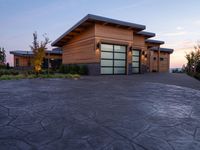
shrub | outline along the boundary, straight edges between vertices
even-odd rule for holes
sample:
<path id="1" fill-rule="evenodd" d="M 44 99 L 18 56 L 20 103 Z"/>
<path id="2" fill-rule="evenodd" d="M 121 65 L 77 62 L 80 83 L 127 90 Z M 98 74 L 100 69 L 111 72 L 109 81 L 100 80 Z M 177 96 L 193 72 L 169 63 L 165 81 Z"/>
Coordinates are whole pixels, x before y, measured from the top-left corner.
<path id="1" fill-rule="evenodd" d="M 23 75 L 13 75 L 15 76 L 11 75 L 2 75 L 0 78 L 0 80 L 17 80 L 25 78 L 24 77 Z"/>
<path id="2" fill-rule="evenodd" d="M 88 75 L 88 70 L 87 66 L 83 65 L 81 66 L 80 67 L 79 74 L 82 75 Z"/>
<path id="3" fill-rule="evenodd" d="M 87 66 L 83 65 L 78 66 L 80 65 L 61 65 L 60 69 L 59 70 L 60 73 L 71 74 L 76 74 L 87 75 L 88 74 L 88 70 Z"/>
<path id="4" fill-rule="evenodd" d="M 199 80 L 200 80 L 200 73 L 196 73 L 195 75 L 194 73 L 194 77 Z"/>
<path id="5" fill-rule="evenodd" d="M 69 70 L 70 75 L 71 74 L 75 74 L 79 73 L 80 67 L 77 65 L 70 65 Z"/>
<path id="6" fill-rule="evenodd" d="M 6 66 L 4 65 L 0 65 L 0 69 L 6 69 Z"/>
<path id="7" fill-rule="evenodd" d="M 5 75 L 19 75 L 19 71 L 13 70 L 0 70 L 0 76 Z"/>
<path id="8" fill-rule="evenodd" d="M 59 71 L 61 73 L 66 73 L 66 74 L 70 72 L 70 66 L 68 65 L 61 65 Z"/>

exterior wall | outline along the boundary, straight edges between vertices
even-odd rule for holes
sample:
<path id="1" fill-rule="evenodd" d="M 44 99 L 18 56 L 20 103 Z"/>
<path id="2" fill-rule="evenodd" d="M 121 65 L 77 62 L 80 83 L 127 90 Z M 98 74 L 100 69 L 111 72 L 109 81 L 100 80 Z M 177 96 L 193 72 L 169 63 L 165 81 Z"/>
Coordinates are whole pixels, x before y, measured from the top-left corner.
<path id="1" fill-rule="evenodd" d="M 149 66 L 148 68 L 149 64 L 147 60 L 149 60 L 144 56 L 146 55 L 148 55 L 148 51 L 147 47 L 145 43 L 145 38 L 144 36 L 140 36 L 135 34 L 133 34 L 133 47 L 134 49 L 138 49 L 141 50 L 140 66 L 140 72 L 143 73 L 147 72 L 149 68 Z M 144 55 L 143 54 L 144 52 Z"/>
<path id="2" fill-rule="evenodd" d="M 150 64 L 151 68 L 150 66 L 151 69 L 150 72 L 169 72 L 170 62 L 170 54 L 165 52 L 160 52 L 160 56 L 159 57 L 159 52 L 155 51 L 151 51 Z M 159 65 L 158 63 L 159 60 Z M 159 71 L 158 69 L 159 67 Z"/>
<path id="3" fill-rule="evenodd" d="M 135 34 L 134 30 L 121 28 L 116 26 L 106 25 L 95 23 L 94 25 L 87 28 L 78 35 L 74 36 L 67 44 L 62 47 L 63 53 L 62 60 L 63 64 L 83 64 L 88 65 L 89 71 L 91 70 L 91 74 L 95 75 L 100 74 L 100 60 L 101 51 L 97 47 L 97 43 L 107 43 L 114 44 L 123 45 L 127 46 L 127 74 L 131 74 L 132 58 L 132 52 L 128 50 L 131 48 L 141 50 L 141 58 L 140 60 L 141 64 L 140 69 L 141 67 L 141 73 L 147 72 L 151 72 L 156 71 L 165 72 L 169 70 L 169 59 L 170 55 L 167 53 L 159 53 L 155 51 L 150 51 L 147 46 L 159 46 L 158 44 L 150 45 L 145 43 L 145 37 L 140 35 Z M 163 57 L 165 59 L 161 62 L 159 57 Z M 153 60 L 155 56 L 156 60 Z"/>
<path id="4" fill-rule="evenodd" d="M 150 51 L 150 67 L 151 65 L 150 69 L 151 67 L 150 72 L 158 72 L 158 52 L 154 51 Z"/>
<path id="5" fill-rule="evenodd" d="M 160 58 L 163 58 L 163 60 L 160 60 L 160 72 L 169 72 L 169 66 L 170 58 L 170 54 L 169 53 L 161 52 L 160 53 Z"/>
<path id="6" fill-rule="evenodd" d="M 95 27 L 95 33 L 96 45 L 98 42 L 103 43 L 108 43 L 112 44 L 125 45 L 127 48 L 127 69 L 126 67 L 127 72 L 125 73 L 130 74 L 131 72 L 129 68 L 131 67 L 129 67 L 132 62 L 132 54 L 129 50 L 129 49 L 133 44 L 133 30 L 127 29 L 125 29 L 118 27 L 113 26 L 98 24 L 96 22 Z M 101 52 L 99 52 L 97 58 L 98 56 L 99 62 L 100 60 L 100 56 Z"/>
<path id="7" fill-rule="evenodd" d="M 29 65 L 29 60 L 31 64 L 32 60 L 31 57 L 18 56 L 14 56 L 14 65 L 15 67 L 29 67 L 28 63 Z M 19 63 L 18 66 L 17 65 L 17 63 L 16 65 L 17 58 Z"/>
<path id="8" fill-rule="evenodd" d="M 91 63 L 95 63 L 99 62 L 98 58 L 95 51 L 95 45 L 94 30 L 94 26 L 92 26 L 86 29 L 80 34 L 76 36 L 72 39 L 64 46 L 62 48 L 63 52 L 63 56 L 62 59 L 63 64 L 80 64 Z"/>
<path id="9" fill-rule="evenodd" d="M 30 56 L 18 56 L 14 55 L 14 67 L 21 68 L 26 68 L 33 66 L 32 63 L 32 57 Z M 62 59 L 62 56 L 60 55 L 50 54 L 50 58 L 49 55 L 47 53 L 44 58 L 47 59 L 49 58 L 50 59 Z M 17 59 L 19 60 L 19 64 L 17 67 L 16 60 Z M 29 65 L 30 62 L 30 66 Z"/>

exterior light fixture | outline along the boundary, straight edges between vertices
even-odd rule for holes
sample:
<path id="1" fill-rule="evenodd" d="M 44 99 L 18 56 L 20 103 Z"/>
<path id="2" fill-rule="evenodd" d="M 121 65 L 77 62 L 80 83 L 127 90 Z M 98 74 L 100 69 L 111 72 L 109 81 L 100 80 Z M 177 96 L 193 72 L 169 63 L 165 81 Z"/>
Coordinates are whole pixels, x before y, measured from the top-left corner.
<path id="1" fill-rule="evenodd" d="M 132 46 L 130 46 L 129 49 L 130 53 L 132 50 Z"/>
<path id="2" fill-rule="evenodd" d="M 98 42 L 96 46 L 98 50 L 100 47 L 100 43 Z"/>
<path id="3" fill-rule="evenodd" d="M 145 55 L 145 51 L 142 51 L 142 55 Z"/>
<path id="4" fill-rule="evenodd" d="M 145 58 L 147 58 L 147 54 L 145 54 Z"/>

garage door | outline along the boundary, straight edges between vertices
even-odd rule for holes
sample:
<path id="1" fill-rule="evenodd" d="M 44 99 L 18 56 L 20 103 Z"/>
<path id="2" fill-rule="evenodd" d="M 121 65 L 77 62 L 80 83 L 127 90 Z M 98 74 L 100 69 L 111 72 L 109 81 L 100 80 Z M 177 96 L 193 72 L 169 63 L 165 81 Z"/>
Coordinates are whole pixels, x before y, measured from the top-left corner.
<path id="1" fill-rule="evenodd" d="M 132 50 L 132 73 L 135 74 L 140 73 L 140 50 Z"/>
<path id="2" fill-rule="evenodd" d="M 115 45 L 109 44 L 101 44 L 101 74 L 125 74 L 126 72 L 126 46 Z"/>

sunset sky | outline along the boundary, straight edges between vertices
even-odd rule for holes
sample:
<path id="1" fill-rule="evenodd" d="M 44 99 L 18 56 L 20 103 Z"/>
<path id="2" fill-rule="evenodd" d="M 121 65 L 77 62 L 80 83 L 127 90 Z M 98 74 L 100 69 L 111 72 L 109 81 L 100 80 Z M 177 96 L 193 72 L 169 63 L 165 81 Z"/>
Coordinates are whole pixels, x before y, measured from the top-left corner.
<path id="1" fill-rule="evenodd" d="M 182 67 L 182 65 L 186 63 L 185 56 L 186 52 L 193 50 L 193 46 L 200 40 L 200 0 L 120 0 L 49 0 L 0 0 L 0 47 L 4 47 L 7 51 L 7 61 L 12 64 L 12 57 L 9 53 L 9 51 L 16 50 L 30 50 L 29 45 L 31 45 L 33 32 L 37 31 L 39 35 L 46 33 L 52 42 L 83 17 L 88 14 L 93 14 L 130 22 L 146 25 L 148 31 L 155 32 L 157 36 L 155 39 L 163 40 L 166 44 L 163 47 L 173 48 L 175 50 L 171 57 L 171 67 Z"/>

